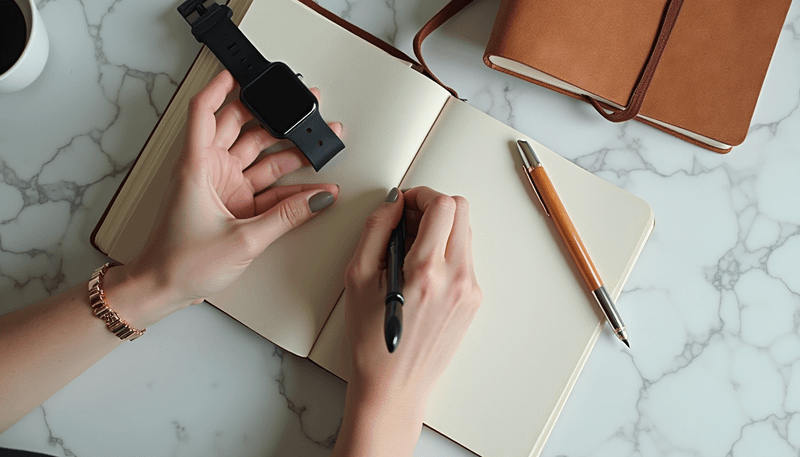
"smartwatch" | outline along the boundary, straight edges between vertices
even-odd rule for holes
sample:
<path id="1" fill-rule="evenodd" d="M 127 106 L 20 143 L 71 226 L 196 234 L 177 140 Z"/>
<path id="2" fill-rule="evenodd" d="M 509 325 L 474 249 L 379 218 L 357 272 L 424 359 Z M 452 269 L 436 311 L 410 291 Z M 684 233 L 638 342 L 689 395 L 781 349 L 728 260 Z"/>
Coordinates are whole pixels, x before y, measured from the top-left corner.
<path id="1" fill-rule="evenodd" d="M 295 73 L 284 63 L 267 61 L 231 20 L 232 12 L 228 6 L 216 4 L 215 0 L 187 0 L 177 9 L 192 28 L 192 33 L 197 40 L 208 47 L 241 86 L 240 101 L 275 138 L 288 139 L 298 147 L 311 163 L 317 172 L 340 151 L 346 147 L 329 127 L 320 115 L 317 99 L 301 80 L 301 75 Z"/>

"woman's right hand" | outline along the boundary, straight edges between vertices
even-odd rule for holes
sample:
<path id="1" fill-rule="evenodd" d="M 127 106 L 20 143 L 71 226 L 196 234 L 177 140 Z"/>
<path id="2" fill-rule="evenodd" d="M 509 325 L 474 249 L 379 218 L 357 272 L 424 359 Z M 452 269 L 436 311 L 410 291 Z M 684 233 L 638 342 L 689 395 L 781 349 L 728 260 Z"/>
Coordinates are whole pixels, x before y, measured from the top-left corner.
<path id="1" fill-rule="evenodd" d="M 378 455 L 410 455 L 416 442 L 429 393 L 453 356 L 480 305 L 482 295 L 473 268 L 468 203 L 463 197 L 450 197 L 426 187 L 418 187 L 402 193 L 393 189 L 386 201 L 370 215 L 365 224 L 361 239 L 346 274 L 346 329 L 351 344 L 353 365 L 349 383 L 345 419 L 340 436 L 343 448 L 349 445 L 347 455 Z M 413 241 L 405 257 L 403 293 L 404 297 L 402 338 L 396 352 L 388 353 L 383 334 L 385 286 L 386 249 L 391 232 L 398 223 L 405 208 L 407 215 L 407 226 Z M 360 446 L 352 447 L 355 436 Z M 382 432 L 389 428 L 388 436 Z"/>

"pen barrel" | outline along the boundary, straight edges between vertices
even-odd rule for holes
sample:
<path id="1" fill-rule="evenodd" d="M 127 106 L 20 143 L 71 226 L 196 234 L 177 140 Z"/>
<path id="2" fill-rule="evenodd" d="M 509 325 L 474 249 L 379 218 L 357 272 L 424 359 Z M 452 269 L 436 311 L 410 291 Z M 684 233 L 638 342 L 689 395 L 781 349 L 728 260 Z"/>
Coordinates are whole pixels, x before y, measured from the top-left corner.
<path id="1" fill-rule="evenodd" d="M 544 203 L 548 210 L 556 228 L 561 236 L 583 279 L 592 292 L 604 285 L 588 253 L 568 215 L 552 183 L 541 165 L 528 171 Z"/>
<path id="2" fill-rule="evenodd" d="M 395 294 L 399 295 L 402 304 L 402 271 L 405 254 L 405 244 L 404 221 L 403 218 L 391 234 L 387 250 L 387 303 L 391 294 Z"/>

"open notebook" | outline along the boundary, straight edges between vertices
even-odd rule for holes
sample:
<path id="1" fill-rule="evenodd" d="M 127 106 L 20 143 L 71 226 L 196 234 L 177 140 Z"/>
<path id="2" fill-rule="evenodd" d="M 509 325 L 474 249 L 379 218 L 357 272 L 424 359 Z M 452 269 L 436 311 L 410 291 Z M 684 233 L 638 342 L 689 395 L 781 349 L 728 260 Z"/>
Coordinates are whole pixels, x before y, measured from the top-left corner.
<path id="1" fill-rule="evenodd" d="M 284 349 L 305 357 L 346 380 L 350 369 L 343 332 L 344 302 L 344 269 L 356 246 L 364 219 L 385 197 L 390 188 L 426 185 L 443 192 L 465 196 L 470 201 L 475 269 L 485 300 L 458 352 L 438 384 L 427 408 L 425 424 L 485 457 L 538 455 L 604 324 L 550 222 L 545 218 L 521 171 L 515 140 L 528 139 L 545 165 L 610 293 L 616 299 L 653 227 L 653 215 L 646 202 L 594 176 L 514 130 L 449 95 L 447 91 L 403 63 L 294 0 L 253 0 L 231 4 L 236 19 L 247 9 L 240 28 L 268 60 L 282 60 L 322 91 L 321 112 L 326 119 L 343 122 L 345 148 L 317 174 L 309 168 L 288 176 L 283 182 L 332 182 L 341 185 L 337 204 L 270 246 L 235 284 L 208 301 Z M 92 244 L 117 261 L 129 262 L 143 245 L 157 211 L 174 156 L 180 151 L 188 100 L 221 69 L 213 56 L 203 49 L 95 232 Z"/>

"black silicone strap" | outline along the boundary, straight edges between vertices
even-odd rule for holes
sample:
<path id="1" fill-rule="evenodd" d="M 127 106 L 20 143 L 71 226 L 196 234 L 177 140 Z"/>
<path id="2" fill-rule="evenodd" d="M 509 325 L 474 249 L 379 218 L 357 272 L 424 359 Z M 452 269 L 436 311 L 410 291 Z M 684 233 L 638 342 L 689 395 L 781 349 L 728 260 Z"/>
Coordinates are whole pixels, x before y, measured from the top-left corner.
<path id="1" fill-rule="evenodd" d="M 316 172 L 318 171 L 341 150 L 345 147 L 342 142 L 324 121 L 318 110 L 316 110 L 287 134 L 287 138 L 293 142 L 304 154 L 309 160 Z"/>
<path id="2" fill-rule="evenodd" d="M 237 81 L 241 87 L 244 87 L 265 71 L 269 63 L 244 35 L 238 27 L 231 19 L 232 11 L 226 6 L 207 1 L 194 0 L 183 4 L 179 10 L 184 17 L 192 26 L 192 32 L 198 41 L 206 45 Z"/>
<path id="3" fill-rule="evenodd" d="M 253 81 L 265 71 L 270 64 L 231 20 L 232 12 L 227 6 L 218 4 L 213 0 L 187 0 L 178 7 L 178 11 L 192 27 L 192 32 L 198 41 L 206 45 L 229 71 L 243 88 Z M 325 123 L 317 109 L 286 135 L 310 161 L 315 171 L 319 171 L 328 161 L 344 148 L 344 144 Z"/>

